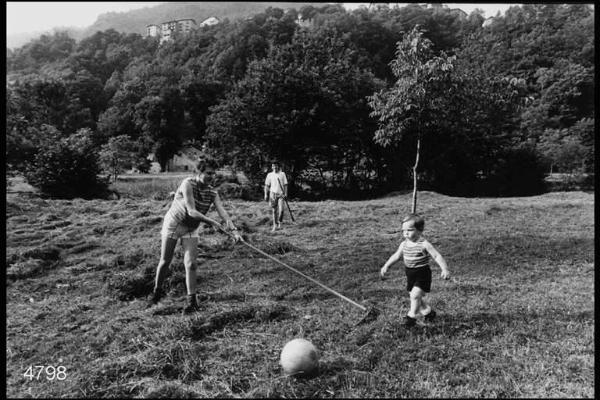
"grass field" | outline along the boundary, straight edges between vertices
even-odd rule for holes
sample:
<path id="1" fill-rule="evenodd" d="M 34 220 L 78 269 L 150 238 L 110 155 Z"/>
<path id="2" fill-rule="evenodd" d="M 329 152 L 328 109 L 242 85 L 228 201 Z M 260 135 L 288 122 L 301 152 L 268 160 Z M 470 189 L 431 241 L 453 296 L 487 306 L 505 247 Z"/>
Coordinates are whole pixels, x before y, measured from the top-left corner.
<path id="1" fill-rule="evenodd" d="M 158 200 L 165 200 L 169 198 L 169 193 L 175 191 L 183 179 L 190 176 L 190 174 L 182 175 L 170 174 L 166 174 L 162 176 L 158 175 L 151 176 L 143 175 L 121 176 L 116 182 L 112 183 L 111 188 L 117 191 L 121 196 L 131 198 L 144 198 Z"/>
<path id="2" fill-rule="evenodd" d="M 423 191 L 419 197 L 419 210 L 426 218 L 425 235 L 447 259 L 454 280 L 442 281 L 436 266 L 430 303 L 438 312 L 438 320 L 407 329 L 400 324 L 409 307 L 401 264 L 391 267 L 388 280 L 379 281 L 378 270 L 398 245 L 400 220 L 412 202 L 410 194 L 357 202 L 331 201 L 290 203 L 297 222 L 286 220 L 282 231 L 270 233 L 270 211 L 264 202 L 226 201 L 226 205 L 250 243 L 362 304 L 378 306 L 383 312 L 376 321 L 358 326 L 362 311 L 240 244 L 234 246 L 227 238 L 206 228 L 199 247 L 199 289 L 204 311 L 190 318 L 180 315 L 185 290 L 181 251 L 177 250 L 168 282 L 169 295 L 157 307 L 145 308 L 159 254 L 161 220 L 166 209 L 164 201 L 124 198 L 118 201 L 44 200 L 34 196 L 7 195 L 6 217 L 7 277 L 7 397 L 407 397 L 594 397 L 594 194 L 579 192 L 559 192 L 525 198 L 456 198 Z M 320 375 L 308 380 L 285 377 L 278 365 L 279 353 L 286 342 L 299 336 L 311 340 L 321 353 Z M 60 381 L 48 368 L 32 379 L 24 375 L 29 366 L 65 367 Z"/>

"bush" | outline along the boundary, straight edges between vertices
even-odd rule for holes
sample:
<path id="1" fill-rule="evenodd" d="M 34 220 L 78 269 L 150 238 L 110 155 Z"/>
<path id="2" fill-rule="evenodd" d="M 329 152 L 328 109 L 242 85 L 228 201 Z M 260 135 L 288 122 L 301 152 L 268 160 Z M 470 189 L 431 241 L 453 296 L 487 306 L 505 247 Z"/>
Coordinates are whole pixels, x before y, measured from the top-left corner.
<path id="1" fill-rule="evenodd" d="M 146 158 L 141 158 L 135 166 L 140 173 L 144 173 L 145 174 L 149 172 L 151 167 L 151 161 Z"/>
<path id="2" fill-rule="evenodd" d="M 450 149 L 437 157 L 430 162 L 429 170 L 426 170 L 419 174 L 418 190 L 430 190 L 452 196 L 472 196 L 480 195 L 481 188 L 479 186 L 480 183 L 477 178 L 477 156 L 466 157 L 458 150 L 454 149 Z"/>
<path id="3" fill-rule="evenodd" d="M 535 151 L 529 148 L 515 148 L 502 151 L 497 158 L 492 173 L 487 176 L 483 183 L 482 191 L 484 195 L 493 196 L 520 196 L 537 195 L 546 192 L 545 175 L 545 169 L 543 162 Z"/>
<path id="4" fill-rule="evenodd" d="M 80 197 L 85 199 L 101 197 L 105 197 L 108 193 L 108 186 L 107 181 L 99 177 L 100 169 L 97 162 L 97 156 L 93 151 L 89 141 L 82 137 L 75 136 L 65 139 L 56 136 L 43 142 L 32 162 L 28 163 L 25 173 L 25 178 L 29 184 L 39 189 L 42 194 L 55 198 L 70 199 Z"/>
<path id="5" fill-rule="evenodd" d="M 248 200 L 253 201 L 260 200 L 262 193 L 258 191 L 247 185 L 242 185 L 235 183 L 228 182 L 224 182 L 218 186 L 218 190 L 221 196 L 225 199 L 237 199 Z"/>
<path id="6" fill-rule="evenodd" d="M 548 190 L 552 192 L 557 191 L 593 191 L 595 186 L 595 174 L 590 174 L 576 173 L 574 174 L 556 174 L 547 176 L 545 180 Z"/>

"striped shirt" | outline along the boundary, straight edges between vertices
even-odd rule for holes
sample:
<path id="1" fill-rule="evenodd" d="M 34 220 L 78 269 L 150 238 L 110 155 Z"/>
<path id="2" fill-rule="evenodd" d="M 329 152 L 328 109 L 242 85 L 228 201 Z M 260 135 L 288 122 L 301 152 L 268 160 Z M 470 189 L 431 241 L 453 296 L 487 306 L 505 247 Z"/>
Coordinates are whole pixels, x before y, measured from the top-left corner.
<path id="1" fill-rule="evenodd" d="M 407 268 L 417 268 L 429 266 L 429 262 L 430 256 L 423 244 L 425 240 L 422 236 L 415 242 L 408 240 L 403 241 L 401 245 L 403 246 L 402 253 L 404 262 Z"/>
<path id="2" fill-rule="evenodd" d="M 201 182 L 192 177 L 183 180 L 176 192 L 174 200 L 168 212 L 174 219 L 180 222 L 183 220 L 187 212 L 187 208 L 185 204 L 183 193 L 183 185 L 187 180 L 191 185 L 195 208 L 199 212 L 203 214 L 207 213 L 214 202 L 217 193 L 212 187 Z"/>

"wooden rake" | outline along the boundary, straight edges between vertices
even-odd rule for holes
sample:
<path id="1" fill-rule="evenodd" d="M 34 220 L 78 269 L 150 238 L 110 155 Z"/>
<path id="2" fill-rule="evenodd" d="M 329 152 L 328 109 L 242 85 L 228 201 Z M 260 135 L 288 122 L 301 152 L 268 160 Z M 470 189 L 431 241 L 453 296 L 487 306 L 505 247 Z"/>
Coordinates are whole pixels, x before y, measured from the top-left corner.
<path id="1" fill-rule="evenodd" d="M 286 205 L 291 218 L 292 222 L 295 222 L 295 219 L 292 213 L 291 209 L 287 200 L 287 196 L 284 196 L 283 198 Z M 277 176 L 278 183 L 283 193 L 284 191 L 283 187 L 281 183 L 281 182 Z"/>
<path id="2" fill-rule="evenodd" d="M 380 312 L 377 308 L 373 307 L 368 308 L 356 302 L 334 290 L 300 271 L 290 266 L 250 244 L 242 238 L 241 243 L 253 250 L 305 278 L 338 297 L 343 300 L 362 310 L 365 314 L 356 325 L 372 322 L 377 318 Z M 221 227 L 220 230 L 226 234 L 232 236 L 230 232 Z"/>

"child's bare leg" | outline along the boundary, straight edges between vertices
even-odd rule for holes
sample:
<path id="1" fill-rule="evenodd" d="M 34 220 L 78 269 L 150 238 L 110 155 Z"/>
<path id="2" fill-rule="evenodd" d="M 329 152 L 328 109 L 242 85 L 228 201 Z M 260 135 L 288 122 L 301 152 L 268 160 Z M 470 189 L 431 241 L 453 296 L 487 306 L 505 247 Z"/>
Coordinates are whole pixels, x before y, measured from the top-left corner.
<path id="1" fill-rule="evenodd" d="M 421 303 L 420 312 L 423 316 L 427 315 L 431 312 L 431 308 L 427 299 L 425 295 L 423 295 L 423 297 L 421 299 Z"/>
<path id="2" fill-rule="evenodd" d="M 410 292 L 410 309 L 407 315 L 412 318 L 416 318 L 418 314 L 421 307 L 421 301 L 424 293 L 423 290 L 416 286 L 414 286 Z"/>

